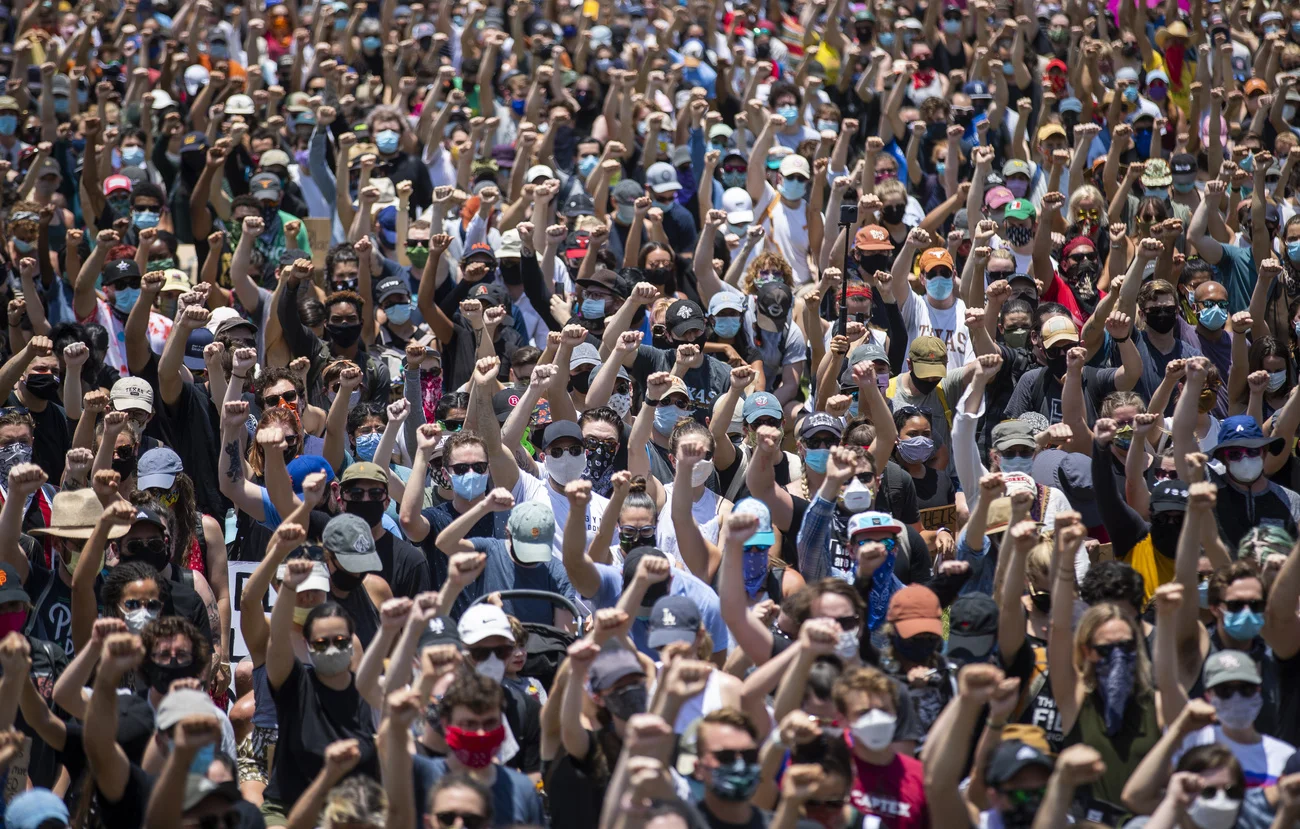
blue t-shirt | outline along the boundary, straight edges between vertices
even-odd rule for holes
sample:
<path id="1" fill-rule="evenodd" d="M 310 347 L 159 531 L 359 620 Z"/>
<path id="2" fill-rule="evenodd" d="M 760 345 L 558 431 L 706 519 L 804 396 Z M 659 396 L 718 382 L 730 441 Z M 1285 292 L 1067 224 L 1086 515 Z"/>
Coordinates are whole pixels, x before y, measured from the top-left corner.
<path id="1" fill-rule="evenodd" d="M 547 562 L 535 565 L 523 565 L 515 562 L 501 538 L 469 538 L 476 551 L 487 553 L 487 564 L 484 572 L 460 593 L 450 614 L 457 620 L 474 601 L 493 592 L 511 590 L 537 590 L 561 594 L 571 601 L 576 601 L 577 597 L 560 560 L 553 558 Z M 504 611 L 524 622 L 553 624 L 555 606 L 543 600 L 504 599 Z"/>
<path id="2" fill-rule="evenodd" d="M 692 600 L 700 610 L 702 623 L 713 640 L 715 653 L 727 650 L 730 639 L 729 631 L 721 616 L 719 597 L 708 584 L 688 572 L 673 569 L 667 595 L 684 596 Z M 597 563 L 596 567 L 600 576 L 600 584 L 595 596 L 591 597 L 594 610 L 616 607 L 623 589 L 623 577 L 621 568 Z M 652 658 L 657 658 L 657 653 L 648 646 L 648 620 L 638 617 L 632 625 L 631 636 L 638 649 Z"/>
<path id="3" fill-rule="evenodd" d="M 495 779 L 490 787 L 493 800 L 493 827 L 502 827 L 514 825 L 548 826 L 536 787 L 527 776 L 513 769 L 497 765 Z M 417 755 L 413 757 L 413 772 L 419 823 L 423 825 L 427 811 L 429 793 L 441 778 L 449 773 L 446 758 L 428 758 Z"/>
<path id="4" fill-rule="evenodd" d="M 274 531 L 284 520 L 270 499 L 267 488 L 259 487 L 261 494 L 263 508 L 265 515 L 265 520 L 261 522 L 263 526 Z M 397 538 L 406 539 L 396 519 L 385 512 L 381 518 L 381 526 Z M 296 493 L 300 498 L 302 493 Z"/>

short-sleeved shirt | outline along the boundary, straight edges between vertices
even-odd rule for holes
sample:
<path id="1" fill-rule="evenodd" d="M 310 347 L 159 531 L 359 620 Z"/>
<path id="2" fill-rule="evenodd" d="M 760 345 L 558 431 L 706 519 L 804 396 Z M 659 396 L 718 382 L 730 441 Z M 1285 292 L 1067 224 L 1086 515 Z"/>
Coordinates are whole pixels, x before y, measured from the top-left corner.
<path id="1" fill-rule="evenodd" d="M 702 624 L 709 633 L 714 643 L 715 652 L 725 650 L 730 639 L 727 627 L 721 616 L 719 597 L 708 584 L 691 574 L 682 570 L 672 569 L 667 595 L 684 596 L 692 600 L 700 610 Z M 600 581 L 596 594 L 589 598 L 594 602 L 593 609 L 601 609 L 615 607 L 624 588 L 622 568 L 596 563 Z M 632 639 L 640 651 L 654 658 L 658 655 L 648 645 L 649 620 L 639 618 L 634 621 L 631 630 Z"/>
<path id="2" fill-rule="evenodd" d="M 412 598 L 416 595 L 433 589 L 432 579 L 427 559 L 419 549 L 404 539 L 398 537 L 391 532 L 384 532 L 375 543 L 382 566 L 381 574 L 392 590 L 394 597 L 403 598 Z"/>
<path id="3" fill-rule="evenodd" d="M 1218 744 L 1230 749 L 1241 765 L 1247 787 L 1260 787 L 1275 784 L 1282 775 L 1287 761 L 1296 752 L 1296 747 L 1283 741 L 1267 735 L 1262 735 L 1259 743 L 1249 744 L 1239 743 L 1225 735 L 1220 725 L 1210 725 L 1197 730 L 1187 736 L 1173 759 L 1175 767 L 1184 753 L 1194 747 L 1213 744 Z"/>
<path id="4" fill-rule="evenodd" d="M 715 399 L 730 388 L 730 366 L 709 355 L 705 355 L 703 365 L 686 371 L 683 380 L 690 394 L 692 404 L 697 411 L 711 414 Z M 662 371 L 671 371 L 676 361 L 676 351 L 672 349 L 662 349 L 648 345 L 641 345 L 638 349 L 637 356 L 628 372 L 643 385 L 650 375 Z"/>
<path id="5" fill-rule="evenodd" d="M 573 601 L 577 597 L 560 559 L 553 558 L 546 562 L 534 565 L 521 564 L 512 557 L 504 541 L 496 538 L 471 538 L 475 551 L 487 553 L 487 564 L 484 572 L 461 592 L 453 608 L 452 616 L 457 619 L 476 599 L 494 592 L 510 590 L 534 590 L 557 593 Z M 507 614 L 515 616 L 522 622 L 553 624 L 555 607 L 547 601 L 529 599 L 504 599 L 504 608 Z"/>
<path id="6" fill-rule="evenodd" d="M 1028 411 L 1037 411 L 1047 417 L 1050 423 L 1060 423 L 1063 419 L 1061 401 L 1062 385 L 1054 378 L 1047 375 L 1047 368 L 1039 367 L 1025 372 L 1017 383 L 1005 411 L 1006 418 L 1015 418 Z M 1118 369 L 1100 369 L 1086 365 L 1082 371 L 1082 381 L 1087 422 L 1092 422 L 1096 420 L 1101 401 L 1106 395 L 1115 390 L 1115 379 Z"/>
<path id="7" fill-rule="evenodd" d="M 923 766 L 919 760 L 898 753 L 887 766 L 871 765 L 853 755 L 854 776 L 850 798 L 852 807 L 863 815 L 862 827 L 872 826 L 881 829 L 922 829 L 930 825 L 924 786 Z"/>
<path id="8" fill-rule="evenodd" d="M 430 566 L 434 587 L 440 589 L 447 579 L 449 556 L 447 552 L 436 547 L 436 540 L 439 534 L 461 515 L 450 500 L 433 506 L 424 508 L 420 514 L 429 522 L 429 533 L 421 543 L 421 547 Z M 489 537 L 504 538 L 506 534 L 506 523 L 508 519 L 508 513 L 498 512 L 483 515 L 470 529 L 466 537 Z"/>
<path id="9" fill-rule="evenodd" d="M 909 289 L 899 304 L 910 342 L 921 336 L 935 336 L 948 346 L 949 356 L 948 367 L 961 367 L 974 355 L 969 332 L 965 322 L 966 307 L 962 299 L 956 299 L 953 305 L 946 309 L 935 308 L 928 301 Z"/>
<path id="10" fill-rule="evenodd" d="M 493 800 L 493 827 L 504 827 L 518 825 L 547 826 L 537 788 L 527 776 L 513 769 L 498 765 L 494 769 L 496 777 L 489 787 Z M 426 758 L 418 755 L 413 758 L 416 789 L 416 802 L 422 814 L 427 806 L 429 793 L 439 780 L 451 772 L 445 758 Z"/>
<path id="11" fill-rule="evenodd" d="M 1252 252 L 1249 248 L 1233 245 L 1221 245 L 1222 257 L 1214 269 L 1214 280 L 1224 286 L 1228 293 L 1230 314 L 1248 310 L 1256 279 L 1256 272 Z"/>

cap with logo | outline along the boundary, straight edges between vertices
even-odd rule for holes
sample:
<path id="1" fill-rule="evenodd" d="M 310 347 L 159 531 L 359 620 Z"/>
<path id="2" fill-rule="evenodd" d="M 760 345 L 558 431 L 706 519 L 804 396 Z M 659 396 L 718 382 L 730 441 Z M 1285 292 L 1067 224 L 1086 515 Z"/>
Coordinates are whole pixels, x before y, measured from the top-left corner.
<path id="1" fill-rule="evenodd" d="M 847 534 L 850 539 L 854 539 L 859 534 L 876 531 L 898 534 L 904 531 L 903 525 L 887 513 L 876 511 L 864 511 L 853 515 L 848 524 Z"/>
<path id="2" fill-rule="evenodd" d="M 657 649 L 676 642 L 694 642 L 701 625 L 701 615 L 696 603 L 686 596 L 664 596 L 656 601 L 650 613 L 649 622 L 648 644 L 650 648 Z"/>
<path id="3" fill-rule="evenodd" d="M 1007 739 L 1004 729 L 1004 738 L 994 750 L 985 773 L 985 782 L 991 785 L 998 786 L 1007 783 L 1027 767 L 1038 766 L 1050 771 L 1054 769 L 1055 761 L 1047 750 L 1047 744 L 1044 739 L 1041 747 L 1018 739 Z"/>
<path id="4" fill-rule="evenodd" d="M 1033 219 L 1037 215 L 1036 210 L 1032 202 L 1028 199 L 1017 199 L 1007 204 L 1005 215 L 1007 218 L 1020 219 Z"/>
<path id="5" fill-rule="evenodd" d="M 811 168 L 807 159 L 803 156 L 796 153 L 789 154 L 781 161 L 779 169 L 780 174 L 784 177 L 797 176 L 802 176 L 806 178 L 811 178 Z"/>
<path id="6" fill-rule="evenodd" d="M 996 209 L 1004 206 L 1015 200 L 1015 196 L 1010 189 L 1002 185 L 998 185 L 991 188 L 984 196 L 984 204 L 987 209 Z"/>
<path id="7" fill-rule="evenodd" d="M 783 324 L 788 321 L 793 302 L 793 292 L 789 285 L 782 281 L 765 282 L 758 290 L 755 299 L 755 307 L 760 320 L 765 317 L 779 324 Z"/>
<path id="8" fill-rule="evenodd" d="M 382 571 L 382 562 L 377 552 L 370 525 L 365 520 L 354 514 L 345 513 L 334 516 L 327 523 L 322 534 L 322 544 L 326 550 L 333 554 L 339 566 L 348 573 L 357 574 L 373 573 Z"/>
<path id="9" fill-rule="evenodd" d="M 656 162 L 650 166 L 645 175 L 645 183 L 654 193 L 663 194 L 681 190 L 682 186 L 678 180 L 676 169 L 668 162 Z"/>
<path id="10" fill-rule="evenodd" d="M 939 338 L 932 336 L 922 336 L 915 338 L 909 347 L 908 356 L 912 375 L 923 380 L 935 380 L 945 378 L 947 371 L 947 347 Z"/>
<path id="11" fill-rule="evenodd" d="M 757 517 L 758 523 L 755 531 L 744 543 L 744 547 L 757 546 L 769 547 L 775 543 L 775 535 L 773 530 L 770 509 L 766 504 L 752 497 L 747 497 L 736 503 L 733 508 L 732 514 L 751 515 Z"/>
<path id="12" fill-rule="evenodd" d="M 863 362 L 871 362 L 876 364 L 877 375 L 887 374 L 889 370 L 888 366 L 889 360 L 883 347 L 878 341 L 871 341 L 858 346 L 850 353 L 849 358 L 840 376 L 840 388 L 856 388 L 857 383 L 853 376 L 853 368 Z"/>
<path id="13" fill-rule="evenodd" d="M 552 557 L 556 526 L 554 514 L 548 502 L 526 501 L 517 505 L 511 510 L 507 528 L 512 545 L 514 557 L 521 563 L 528 564 L 549 562 Z M 550 431 L 556 424 L 547 427 L 547 439 L 550 439 Z"/>
<path id="14" fill-rule="evenodd" d="M 481 282 L 474 286 L 469 293 L 469 298 L 478 301 L 485 309 L 489 307 L 508 307 L 509 297 L 507 290 L 501 284 Z"/>
<path id="15" fill-rule="evenodd" d="M 250 180 L 249 185 L 251 196 L 260 201 L 268 200 L 278 202 L 281 196 L 281 183 L 278 177 L 270 173 L 259 173 Z"/>
<path id="16" fill-rule="evenodd" d="M 1189 496 L 1188 483 L 1175 479 L 1168 479 L 1157 482 L 1152 488 L 1149 503 L 1151 514 L 1166 512 L 1186 512 Z"/>
<path id="17" fill-rule="evenodd" d="M 417 646 L 421 652 L 426 648 L 441 645 L 454 645 L 459 649 L 463 644 L 456 622 L 447 616 L 436 616 L 429 620 L 420 633 Z"/>
<path id="18" fill-rule="evenodd" d="M 1254 417 L 1248 414 L 1227 417 L 1220 422 L 1217 442 L 1211 452 L 1211 456 L 1216 456 L 1222 450 L 1234 447 L 1249 448 L 1262 448 L 1267 447 L 1270 453 L 1280 452 L 1286 443 L 1283 437 L 1266 437 Z"/>
<path id="19" fill-rule="evenodd" d="M 1050 348 L 1062 342 L 1069 342 L 1077 344 L 1079 340 L 1078 330 L 1073 321 L 1066 315 L 1052 317 L 1043 323 L 1041 334 L 1044 348 Z"/>
<path id="20" fill-rule="evenodd" d="M 507 387 L 495 393 L 492 399 L 493 410 L 499 422 L 503 424 L 508 420 L 510 414 L 519 405 L 520 397 L 520 389 L 513 387 Z"/>
<path id="21" fill-rule="evenodd" d="M 106 286 L 115 285 L 119 282 L 130 280 L 139 280 L 141 276 L 140 268 L 133 258 L 121 258 L 109 262 L 103 269 L 101 273 L 101 285 Z"/>
<path id="22" fill-rule="evenodd" d="M 762 417 L 769 417 L 780 420 L 783 415 L 780 403 L 776 396 L 765 391 L 749 395 L 745 400 L 743 408 L 743 418 L 746 423 L 752 423 Z"/>
<path id="23" fill-rule="evenodd" d="M 25 590 L 22 581 L 13 565 L 5 562 L 0 564 L 0 604 L 16 601 L 31 605 L 31 598 Z"/>
<path id="24" fill-rule="evenodd" d="M 1226 682 L 1243 682 L 1255 685 L 1263 684 L 1261 674 L 1255 661 L 1245 652 L 1230 649 L 1217 651 L 1206 660 L 1204 671 L 1204 687 L 1208 690 Z"/>
<path id="25" fill-rule="evenodd" d="M 692 300 L 678 300 L 669 307 L 665 316 L 665 321 L 669 328 L 670 333 L 675 337 L 679 337 L 690 331 L 695 330 L 703 331 L 706 326 L 706 316 L 702 308 Z"/>
<path id="26" fill-rule="evenodd" d="M 137 410 L 152 414 L 154 398 L 153 390 L 149 383 L 137 377 L 126 377 L 115 381 L 110 391 L 110 400 L 113 410 L 118 411 Z"/>
<path id="27" fill-rule="evenodd" d="M 841 419 L 824 412 L 816 412 L 805 417 L 800 426 L 798 437 L 806 439 L 820 432 L 830 433 L 836 438 L 841 438 L 844 426 Z"/>
<path id="28" fill-rule="evenodd" d="M 506 637 L 513 640 L 514 636 L 507 615 L 503 609 L 487 602 L 481 602 L 473 605 L 463 613 L 457 627 L 459 635 L 465 645 L 472 646 L 491 637 Z"/>
<path id="29" fill-rule="evenodd" d="M 858 230 L 855 236 L 855 247 L 859 250 L 866 252 L 889 252 L 894 249 L 888 231 L 883 227 L 876 225 L 866 225 Z"/>
<path id="30" fill-rule="evenodd" d="M 130 179 L 124 175 L 118 174 L 109 176 L 104 180 L 103 191 L 106 196 L 111 195 L 116 192 L 124 191 L 128 193 L 132 192 L 132 184 Z"/>
<path id="31" fill-rule="evenodd" d="M 371 462 L 359 461 L 351 464 L 345 469 L 340 479 L 340 484 L 346 484 L 353 481 L 368 481 L 381 483 L 386 486 L 388 479 L 387 474 L 383 468 Z"/>
<path id="32" fill-rule="evenodd" d="M 951 273 L 954 269 L 955 265 L 952 257 L 946 248 L 934 247 L 927 250 L 920 255 L 920 269 L 923 274 L 927 274 L 936 267 L 946 267 Z"/>

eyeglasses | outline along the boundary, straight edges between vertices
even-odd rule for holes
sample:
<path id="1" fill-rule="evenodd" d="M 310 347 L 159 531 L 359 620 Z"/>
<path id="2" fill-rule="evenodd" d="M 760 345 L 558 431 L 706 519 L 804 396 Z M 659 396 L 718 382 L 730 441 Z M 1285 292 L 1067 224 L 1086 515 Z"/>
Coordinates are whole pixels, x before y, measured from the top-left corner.
<path id="1" fill-rule="evenodd" d="M 545 452 L 553 459 L 561 459 L 566 453 L 572 457 L 578 457 L 584 454 L 585 450 L 581 444 L 577 444 L 564 447 L 558 446 L 552 447 Z"/>
<path id="2" fill-rule="evenodd" d="M 367 501 L 382 501 L 388 496 L 388 489 L 384 487 L 363 488 L 365 487 L 353 487 L 344 491 L 345 500 L 356 502 Z"/>
<path id="3" fill-rule="evenodd" d="M 1022 446 L 1015 446 L 1002 450 L 998 450 L 1003 458 L 1032 458 L 1034 455 L 1034 449 Z"/>
<path id="4" fill-rule="evenodd" d="M 1104 658 L 1109 658 L 1114 651 L 1118 650 L 1126 654 L 1132 654 L 1136 653 L 1137 645 L 1136 641 L 1132 639 L 1101 645 L 1093 646 L 1093 649 Z"/>
<path id="5" fill-rule="evenodd" d="M 898 408 L 894 411 L 896 415 L 902 415 L 906 420 L 919 415 L 933 421 L 933 412 L 929 407 L 921 406 L 907 405 Z"/>
<path id="6" fill-rule="evenodd" d="M 869 471 L 867 472 L 859 473 L 854 476 L 859 482 L 865 485 L 869 485 L 875 480 L 875 474 Z"/>
<path id="7" fill-rule="evenodd" d="M 1002 794 L 1015 805 L 1027 805 L 1039 803 L 1045 795 L 1046 787 L 1040 788 L 1016 789 L 1001 790 Z"/>
<path id="8" fill-rule="evenodd" d="M 730 766 L 735 765 L 738 759 L 743 761 L 747 764 L 754 764 L 758 762 L 759 752 L 758 748 L 742 750 L 728 749 L 723 749 L 711 752 L 713 756 L 721 766 Z"/>
<path id="9" fill-rule="evenodd" d="M 469 463 L 452 463 L 448 467 L 454 475 L 464 475 L 472 471 L 479 474 L 483 474 L 488 471 L 489 465 L 487 462 L 473 462 Z"/>
<path id="10" fill-rule="evenodd" d="M 601 449 L 605 449 L 611 452 L 617 451 L 619 445 L 617 440 L 603 440 L 595 438 L 584 438 L 583 445 L 587 451 L 597 451 Z"/>
<path id="11" fill-rule="evenodd" d="M 351 642 L 351 636 L 341 634 L 331 637 L 323 637 L 312 640 L 309 644 L 310 649 L 314 652 L 319 653 L 323 653 L 332 646 L 341 650 L 349 646 Z"/>
<path id="12" fill-rule="evenodd" d="M 1236 694 L 1244 698 L 1254 698 L 1260 691 L 1259 685 L 1243 681 L 1232 681 L 1219 684 L 1210 689 L 1220 700 L 1227 700 Z"/>
<path id="13" fill-rule="evenodd" d="M 494 655 L 503 661 L 507 660 L 512 656 L 516 647 L 513 643 L 491 647 L 473 647 L 469 648 L 469 652 L 472 659 L 476 662 L 484 662 Z"/>
<path id="14" fill-rule="evenodd" d="M 445 829 L 450 829 L 456 825 L 458 819 L 465 829 L 482 829 L 488 824 L 485 816 L 471 813 L 452 811 L 436 812 L 434 816 L 439 826 Z"/>
<path id="15" fill-rule="evenodd" d="M 842 630 L 847 631 L 855 630 L 861 625 L 861 620 L 859 616 L 855 615 L 835 618 L 834 621 L 838 623 Z"/>
<path id="16" fill-rule="evenodd" d="M 619 525 L 619 534 L 621 539 L 630 542 L 639 539 L 651 539 L 655 537 L 658 528 L 654 525 L 639 526 Z"/>
<path id="17" fill-rule="evenodd" d="M 125 549 L 129 553 L 134 557 L 140 557 L 148 555 L 156 556 L 165 552 L 165 545 L 163 539 L 159 538 L 153 538 L 151 539 L 133 539 L 126 542 Z"/>
<path id="18" fill-rule="evenodd" d="M 1206 309 L 1212 307 L 1217 307 L 1224 310 L 1228 310 L 1229 304 L 1227 300 L 1202 300 L 1197 303 L 1198 307 L 1202 309 Z"/>
<path id="19" fill-rule="evenodd" d="M 292 389 L 280 394 L 268 394 L 263 397 L 264 407 L 275 407 L 279 405 L 281 401 L 292 404 L 298 401 L 299 395 L 296 390 Z"/>
<path id="20" fill-rule="evenodd" d="M 151 613 L 160 614 L 163 609 L 163 602 L 158 599 L 150 599 L 146 600 L 138 599 L 127 599 L 122 602 L 122 606 L 126 611 L 131 612 L 137 611 L 143 608 Z"/>
<path id="21" fill-rule="evenodd" d="M 1072 262 L 1079 263 L 1077 262 L 1090 261 L 1095 262 L 1099 261 L 1098 256 L 1094 253 L 1071 253 L 1067 258 Z"/>
<path id="22" fill-rule="evenodd" d="M 809 449 L 829 449 L 839 445 L 841 440 L 832 436 L 822 437 L 813 436 L 804 440 L 803 443 Z"/>
<path id="23" fill-rule="evenodd" d="M 1230 461 L 1236 461 L 1247 458 L 1253 458 L 1260 457 L 1263 453 L 1262 447 L 1231 447 L 1221 451 L 1225 460 Z"/>
<path id="24" fill-rule="evenodd" d="M 1153 471 L 1153 481 L 1175 480 L 1177 477 L 1177 470 L 1157 469 Z"/>
<path id="25" fill-rule="evenodd" d="M 186 667 L 192 664 L 193 660 L 193 656 L 191 652 L 187 651 L 181 652 L 172 652 L 163 651 L 151 654 L 150 659 L 155 665 L 163 665 L 171 667 Z"/>
<path id="26" fill-rule="evenodd" d="M 614 390 L 614 393 L 618 395 L 631 395 L 631 387 L 630 383 L 624 382 L 616 382 Z"/>
<path id="27" fill-rule="evenodd" d="M 134 456 L 135 452 L 135 447 L 128 445 L 114 448 L 114 454 L 117 459 L 125 460 Z"/>
<path id="28" fill-rule="evenodd" d="M 1266 606 L 1266 600 L 1261 598 L 1253 600 L 1225 600 L 1223 603 L 1229 612 L 1238 613 L 1248 607 L 1253 613 L 1264 613 Z"/>
<path id="29" fill-rule="evenodd" d="M 1243 800 L 1245 793 L 1245 785 L 1236 785 L 1228 787 L 1204 787 L 1199 795 L 1206 800 L 1212 800 L 1222 791 L 1228 799 Z"/>
<path id="30" fill-rule="evenodd" d="M 986 270 L 986 275 L 990 283 L 999 280 L 1009 280 L 1015 273 L 1014 269 L 1008 270 Z"/>

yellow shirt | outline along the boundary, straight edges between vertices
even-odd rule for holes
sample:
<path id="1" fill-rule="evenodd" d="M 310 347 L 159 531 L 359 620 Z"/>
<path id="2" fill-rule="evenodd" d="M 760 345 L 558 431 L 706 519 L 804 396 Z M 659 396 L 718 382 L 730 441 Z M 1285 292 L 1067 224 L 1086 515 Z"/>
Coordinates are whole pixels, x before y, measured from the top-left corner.
<path id="1" fill-rule="evenodd" d="M 1159 586 L 1173 581 L 1175 576 L 1175 560 L 1155 552 L 1149 533 L 1124 557 L 1123 562 L 1130 565 L 1142 576 L 1144 583 L 1143 609 L 1148 604 Z"/>

